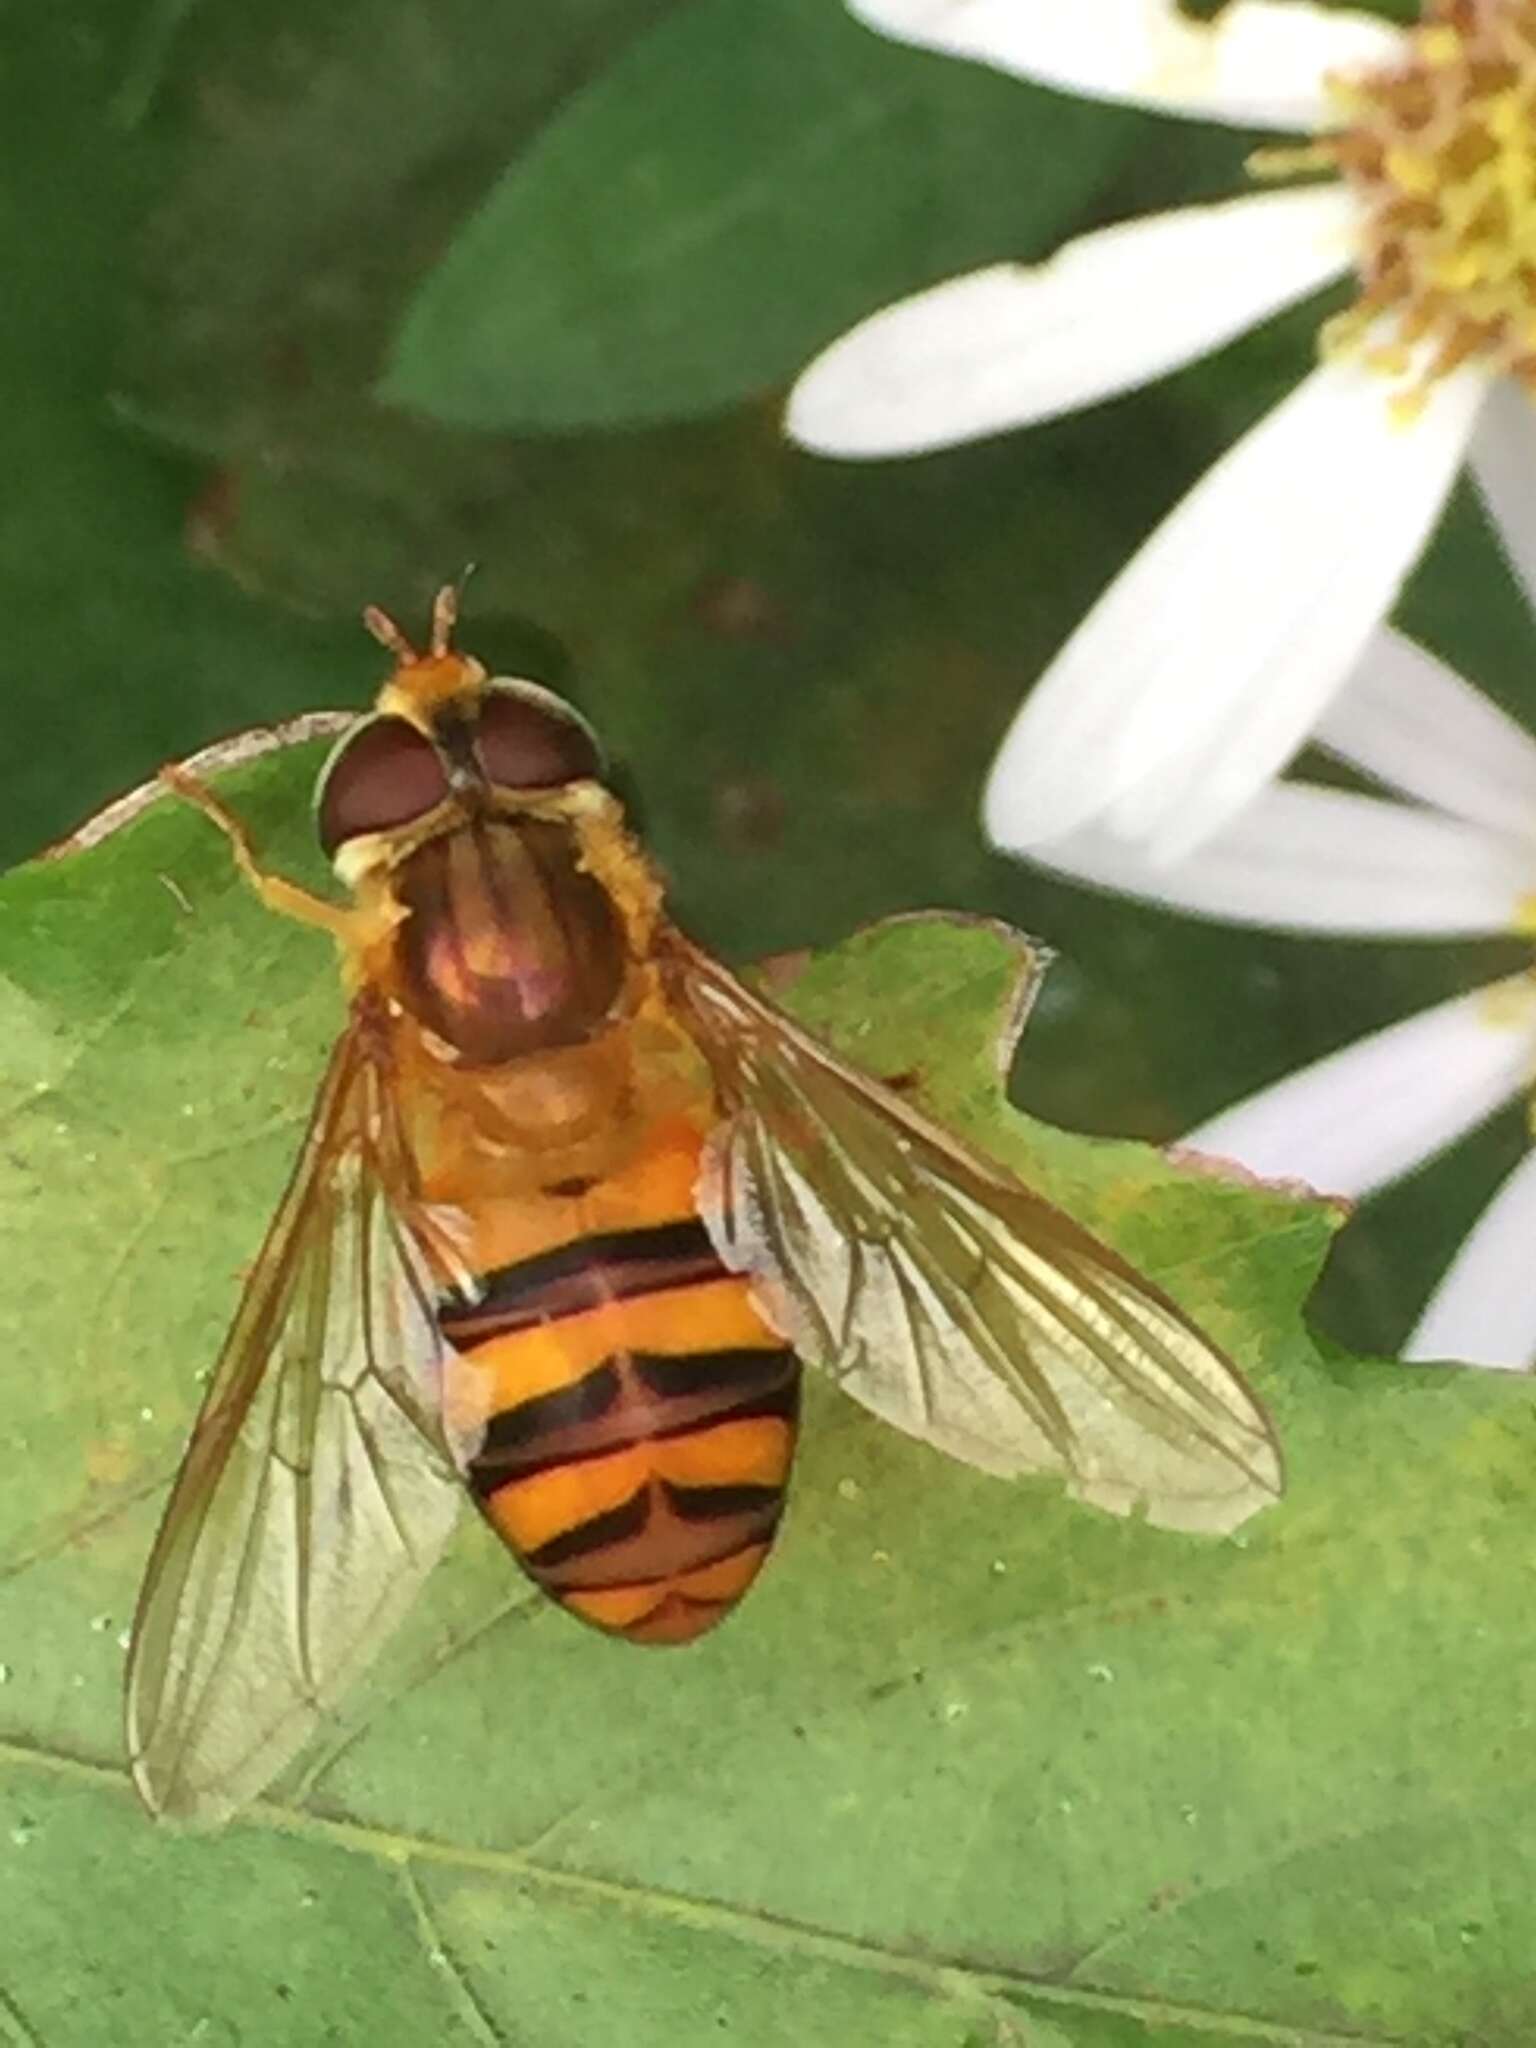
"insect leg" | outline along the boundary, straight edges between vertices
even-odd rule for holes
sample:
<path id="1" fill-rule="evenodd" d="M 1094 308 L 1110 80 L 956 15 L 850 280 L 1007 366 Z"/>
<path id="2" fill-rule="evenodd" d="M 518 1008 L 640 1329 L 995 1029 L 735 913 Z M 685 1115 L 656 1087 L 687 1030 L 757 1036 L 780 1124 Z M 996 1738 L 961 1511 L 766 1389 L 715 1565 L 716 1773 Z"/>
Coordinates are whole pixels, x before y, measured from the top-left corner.
<path id="1" fill-rule="evenodd" d="M 356 939 L 358 915 L 351 907 L 335 904 L 286 878 L 261 868 L 244 823 L 202 782 L 182 768 L 171 764 L 160 771 L 160 779 L 175 793 L 204 812 L 230 841 L 237 869 L 266 907 L 274 912 L 327 931 L 344 943 Z"/>

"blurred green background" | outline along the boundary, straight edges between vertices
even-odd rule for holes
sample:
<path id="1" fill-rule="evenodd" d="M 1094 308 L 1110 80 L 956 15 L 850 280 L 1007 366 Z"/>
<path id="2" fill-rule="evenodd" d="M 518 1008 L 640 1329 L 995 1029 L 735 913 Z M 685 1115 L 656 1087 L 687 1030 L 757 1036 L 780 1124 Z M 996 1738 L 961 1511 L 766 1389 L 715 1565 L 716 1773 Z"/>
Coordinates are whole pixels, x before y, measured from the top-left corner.
<path id="1" fill-rule="evenodd" d="M 1016 1083 L 1026 1107 L 1071 1127 L 1165 1139 L 1297 1063 L 1522 960 L 1518 948 L 1317 943 L 1235 933 L 1092 896 L 987 854 L 975 819 L 980 776 L 1022 692 L 1128 552 L 1219 449 L 1285 391 L 1306 365 L 1317 307 L 1286 317 L 1174 380 L 1054 426 L 918 461 L 845 468 L 788 449 L 776 426 L 786 384 L 813 349 L 895 294 L 996 257 L 1036 258 L 1084 226 L 1235 188 L 1248 136 L 1073 102 L 866 34 L 831 0 L 570 0 L 536 9 L 474 0 L 341 0 L 322 10 L 290 0 L 73 0 L 9 19 L 0 88 L 8 150 L 0 359 L 7 437 L 0 861 L 20 861 L 165 760 L 240 726 L 368 697 L 379 665 L 355 618 L 369 600 L 418 625 L 433 586 L 474 561 L 465 642 L 488 659 L 564 687 L 596 718 L 623 763 L 687 924 L 733 958 L 826 941 L 881 913 L 939 903 L 1005 915 L 1059 950 Z M 1318 1303 L 1321 1320 L 1353 1346 L 1389 1350 L 1524 1136 L 1514 1111 L 1351 1226 Z M 1406 600 L 1403 622 L 1520 714 L 1531 717 L 1531 627 L 1468 494 L 1462 494 Z"/>

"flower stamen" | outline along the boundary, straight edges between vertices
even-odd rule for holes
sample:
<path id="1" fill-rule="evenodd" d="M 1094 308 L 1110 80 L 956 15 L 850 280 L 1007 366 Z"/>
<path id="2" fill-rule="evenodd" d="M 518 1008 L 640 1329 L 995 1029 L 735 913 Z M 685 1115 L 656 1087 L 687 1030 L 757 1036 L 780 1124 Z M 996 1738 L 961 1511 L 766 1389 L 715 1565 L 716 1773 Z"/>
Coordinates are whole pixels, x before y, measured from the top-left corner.
<path id="1" fill-rule="evenodd" d="M 1360 205 L 1355 256 L 1361 290 L 1354 306 L 1323 325 L 1319 347 L 1326 358 L 1348 350 L 1407 386 L 1398 403 L 1415 411 L 1433 383 L 1468 363 L 1515 377 L 1536 394 L 1536 0 L 1432 0 L 1423 23 L 1406 36 L 1406 55 L 1388 68 L 1331 82 L 1341 127 L 1304 148 L 1260 152 L 1249 167 L 1262 178 L 1332 168 L 1352 189 Z"/>

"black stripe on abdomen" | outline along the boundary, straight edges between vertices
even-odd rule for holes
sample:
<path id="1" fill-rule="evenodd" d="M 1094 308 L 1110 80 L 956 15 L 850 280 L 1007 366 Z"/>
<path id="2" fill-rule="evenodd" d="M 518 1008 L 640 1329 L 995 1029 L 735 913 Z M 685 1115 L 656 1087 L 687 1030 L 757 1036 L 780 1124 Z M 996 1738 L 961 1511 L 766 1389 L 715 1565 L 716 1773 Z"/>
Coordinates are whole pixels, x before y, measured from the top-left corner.
<path id="1" fill-rule="evenodd" d="M 744 1396 L 765 1391 L 784 1379 L 786 1362 L 793 1362 L 794 1354 L 785 1348 L 743 1347 L 683 1354 L 633 1353 L 628 1360 L 643 1386 L 654 1395 L 667 1400 L 709 1393 Z"/>
<path id="2" fill-rule="evenodd" d="M 794 1422 L 799 1406 L 799 1364 L 792 1350 L 774 1347 L 664 1356 L 637 1352 L 607 1359 L 567 1387 L 531 1398 L 492 1417 L 465 1475 L 475 1495 L 483 1500 L 511 1481 L 558 1464 L 573 1464 L 727 1422 L 770 1416 Z"/>
<path id="3" fill-rule="evenodd" d="M 782 1486 L 747 1483 L 682 1486 L 663 1479 L 660 1483 L 663 1495 L 674 1514 L 686 1522 L 701 1522 L 737 1516 L 771 1514 L 776 1518 L 783 1501 Z"/>
<path id="4" fill-rule="evenodd" d="M 439 1302 L 438 1319 L 444 1335 L 463 1353 L 494 1336 L 579 1313 L 606 1304 L 723 1276 L 726 1271 L 701 1220 L 694 1217 L 623 1231 L 596 1233 L 498 1269 L 482 1277 L 480 1298 L 471 1303 L 451 1294 Z"/>
<path id="5" fill-rule="evenodd" d="M 593 1515 L 526 1553 L 525 1562 L 535 1572 L 549 1571 L 561 1565 L 636 1537 L 644 1531 L 650 1518 L 650 1490 L 643 1486 L 626 1501 L 614 1508 Z"/>
<path id="6" fill-rule="evenodd" d="M 545 1394 L 534 1396 L 496 1415 L 489 1424 L 471 1469 L 490 1459 L 510 1466 L 518 1463 L 518 1454 L 545 1439 L 594 1422 L 609 1412 L 619 1400 L 622 1385 L 616 1364 L 610 1361 L 596 1367 L 574 1383 Z"/>

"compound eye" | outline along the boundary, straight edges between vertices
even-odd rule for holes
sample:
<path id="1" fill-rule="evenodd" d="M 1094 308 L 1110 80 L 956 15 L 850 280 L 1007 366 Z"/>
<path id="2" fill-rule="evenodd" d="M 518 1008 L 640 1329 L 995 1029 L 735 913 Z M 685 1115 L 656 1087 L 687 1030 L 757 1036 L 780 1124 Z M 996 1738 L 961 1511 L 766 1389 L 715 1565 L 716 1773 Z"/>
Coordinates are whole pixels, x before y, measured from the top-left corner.
<path id="1" fill-rule="evenodd" d="M 410 722 L 390 714 L 372 718 L 342 743 L 321 776 L 316 798 L 317 832 L 327 857 L 356 836 L 410 826 L 436 808 L 449 795 L 446 771 L 435 747 Z"/>
<path id="2" fill-rule="evenodd" d="M 602 757 L 595 737 L 581 718 L 555 695 L 539 686 L 520 683 L 493 683 L 481 701 L 474 742 L 485 776 L 492 785 L 507 789 L 547 788 L 602 775 Z"/>

